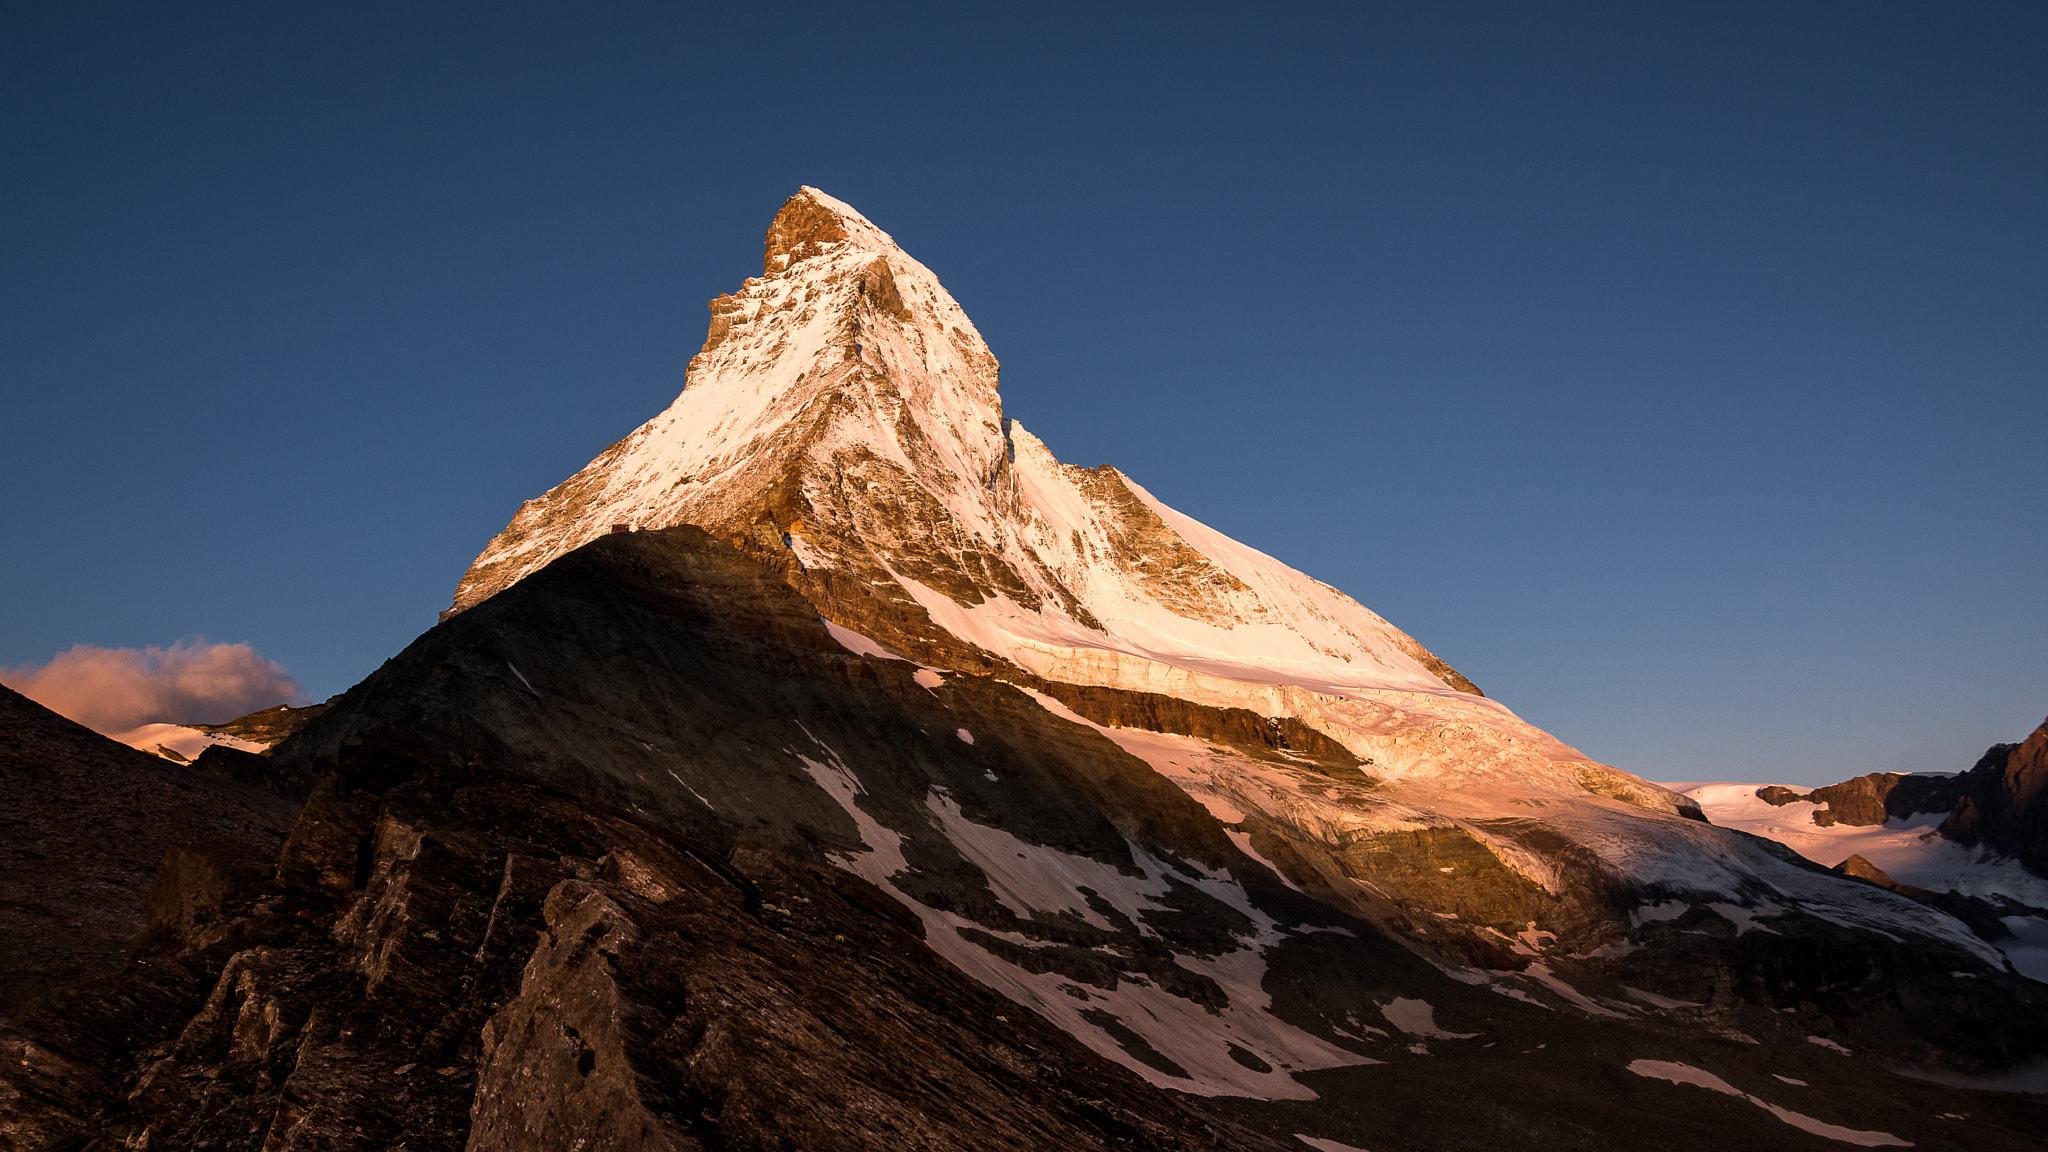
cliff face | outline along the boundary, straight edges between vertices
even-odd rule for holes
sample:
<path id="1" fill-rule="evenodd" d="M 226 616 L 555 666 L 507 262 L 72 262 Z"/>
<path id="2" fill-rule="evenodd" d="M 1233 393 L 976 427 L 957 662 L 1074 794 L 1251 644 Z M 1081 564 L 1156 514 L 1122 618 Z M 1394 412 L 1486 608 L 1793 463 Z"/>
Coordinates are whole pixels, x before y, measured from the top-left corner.
<path id="1" fill-rule="evenodd" d="M 2048 721 L 2017 746 L 1997 746 L 1958 781 L 1959 791 L 1950 815 L 1940 828 L 1944 836 L 1967 845 L 1981 845 L 2019 860 L 2037 875 L 2048 877 Z"/>

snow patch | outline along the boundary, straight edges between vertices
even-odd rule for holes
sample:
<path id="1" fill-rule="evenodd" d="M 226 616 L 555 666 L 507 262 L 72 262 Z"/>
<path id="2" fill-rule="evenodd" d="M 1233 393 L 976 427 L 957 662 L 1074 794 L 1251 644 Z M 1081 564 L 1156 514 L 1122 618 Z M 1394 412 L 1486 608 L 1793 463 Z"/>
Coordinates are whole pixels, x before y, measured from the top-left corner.
<path id="1" fill-rule="evenodd" d="M 144 725 L 109 737 L 135 749 L 162 756 L 162 749 L 168 749 L 187 761 L 195 760 L 209 745 L 220 745 L 246 752 L 260 753 L 268 749 L 267 745 L 223 734 L 208 733 L 183 725 L 162 723 Z"/>
<path id="2" fill-rule="evenodd" d="M 1310 1147 L 1321 1152 L 1367 1152 L 1367 1150 L 1331 1139 L 1315 1137 L 1297 1133 L 1294 1137 Z"/>
<path id="3" fill-rule="evenodd" d="M 1739 936 L 1753 930 L 1758 930 L 1773 934 L 1778 934 L 1776 929 L 1756 923 L 1757 918 L 1781 915 L 1785 910 L 1765 901 L 1760 908 L 1753 909 L 1734 904 L 1719 902 L 1711 903 L 1707 906 L 1735 925 Z"/>
<path id="4" fill-rule="evenodd" d="M 1882 1132 L 1856 1130 L 1828 1123 L 1769 1103 L 1755 1096 L 1743 1092 L 1713 1074 L 1681 1063 L 1638 1059 L 1628 1064 L 1628 1070 L 1638 1076 L 1700 1087 L 1744 1100 L 1769 1112 L 1784 1122 L 1809 1133 L 1841 1142 L 1864 1147 L 1912 1147 L 1913 1143 Z"/>
<path id="5" fill-rule="evenodd" d="M 2022 975 L 2037 981 L 2048 982 L 2048 919 L 2034 916 L 2007 916 L 2001 920 L 2012 936 L 1996 943 L 2011 963 L 2012 967 Z"/>
<path id="6" fill-rule="evenodd" d="M 855 655 L 891 660 L 904 659 L 875 641 L 860 633 L 819 617 L 832 639 Z"/>
<path id="7" fill-rule="evenodd" d="M 539 699 L 539 694 L 520 670 L 508 662 L 507 666 L 532 695 Z"/>
<path id="8" fill-rule="evenodd" d="M 1381 1011 L 1387 1020 L 1404 1033 L 1425 1038 L 1452 1039 L 1473 1038 L 1481 1033 L 1455 1033 L 1442 1030 L 1435 1023 L 1433 1005 L 1419 999 L 1397 998 L 1387 1004 L 1380 1005 Z"/>
<path id="9" fill-rule="evenodd" d="M 1644 990 L 1624 985 L 1624 991 L 1630 996 L 1658 1008 L 1667 1010 L 1704 1007 L 1702 1003 L 1679 1000 Z"/>
<path id="10" fill-rule="evenodd" d="M 1802 800 L 1775 807 L 1755 795 L 1765 785 L 1739 782 L 1709 782 L 1684 788 L 1713 823 L 1772 839 L 1825 866 L 1832 867 L 1858 854 L 1896 881 L 1936 892 L 1955 890 L 1966 896 L 2005 897 L 2048 909 L 2048 880 L 2034 875 L 2012 860 L 1999 857 L 1985 849 L 1966 847 L 1941 837 L 1935 829 L 1947 814 L 1930 812 L 1905 819 L 1889 819 L 1882 826 L 1815 825 L 1811 816 L 1823 806 Z"/>

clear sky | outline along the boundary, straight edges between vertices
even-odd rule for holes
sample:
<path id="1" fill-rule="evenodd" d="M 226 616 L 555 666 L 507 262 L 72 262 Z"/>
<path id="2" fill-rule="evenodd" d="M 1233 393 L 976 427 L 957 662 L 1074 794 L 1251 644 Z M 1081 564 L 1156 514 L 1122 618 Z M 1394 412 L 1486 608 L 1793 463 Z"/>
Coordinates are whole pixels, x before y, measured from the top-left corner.
<path id="1" fill-rule="evenodd" d="M 513 511 L 670 402 L 705 331 L 704 301 L 758 272 L 762 231 L 783 197 L 808 182 L 857 206 L 948 283 L 1003 361 L 1005 407 L 1071 463 L 1113 462 L 1177 507 L 1358 596 L 1529 719 L 1597 757 L 1654 778 L 1826 782 L 1869 770 L 1962 769 L 1991 741 L 2022 739 L 2048 708 L 2048 5 L 1855 3 L 1379 4 L 1305 5 L 5 4 L 0 23 L 0 668 L 39 664 L 73 645 L 164 646 L 190 634 L 252 645 L 322 697 L 346 688 L 432 623 L 468 562 Z"/>

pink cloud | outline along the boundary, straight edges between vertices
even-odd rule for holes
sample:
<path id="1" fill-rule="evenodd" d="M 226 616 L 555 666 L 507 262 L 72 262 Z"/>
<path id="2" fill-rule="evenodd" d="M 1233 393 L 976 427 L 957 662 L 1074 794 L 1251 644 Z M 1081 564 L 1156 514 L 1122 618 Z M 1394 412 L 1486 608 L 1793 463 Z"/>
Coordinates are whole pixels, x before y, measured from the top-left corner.
<path id="1" fill-rule="evenodd" d="M 196 636 L 164 647 L 108 649 L 80 643 L 43 665 L 0 670 L 0 682 L 74 721 L 106 734 L 122 733 L 148 723 L 219 723 L 273 704 L 303 702 L 302 689 L 283 666 L 260 655 L 248 643 L 216 644 Z"/>

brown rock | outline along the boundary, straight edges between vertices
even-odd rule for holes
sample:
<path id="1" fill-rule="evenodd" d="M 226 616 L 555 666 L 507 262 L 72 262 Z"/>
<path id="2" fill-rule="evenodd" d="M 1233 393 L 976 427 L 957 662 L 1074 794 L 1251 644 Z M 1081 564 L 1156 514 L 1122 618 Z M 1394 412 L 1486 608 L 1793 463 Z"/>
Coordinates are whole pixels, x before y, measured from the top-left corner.
<path id="1" fill-rule="evenodd" d="M 771 223 L 765 238 L 763 275 L 772 275 L 809 256 L 817 254 L 826 245 L 846 239 L 848 234 L 837 214 L 820 204 L 804 190 L 788 198 Z"/>
<path id="2" fill-rule="evenodd" d="M 297 804 L 267 791 L 208 775 L 122 745 L 58 715 L 8 688 L 0 687 L 0 867 L 5 880 L 0 916 L 0 1016 L 6 1015 L 40 991 L 84 976 L 117 972 L 129 944 L 145 928 L 149 894 L 167 850 L 196 841 L 226 842 L 269 856 L 292 824 Z"/>
<path id="3" fill-rule="evenodd" d="M 2038 875 L 2048 876 L 2048 721 L 2019 745 L 1995 747 L 1958 781 L 1960 793 L 1950 817 L 1942 824 L 1942 835 L 1967 845 L 1984 845 L 2018 860 Z"/>
<path id="4" fill-rule="evenodd" d="M 1837 874 L 1863 880 L 1887 888 L 1894 888 L 1894 883 L 1888 875 L 1859 854 L 1853 854 L 1832 869 Z"/>

